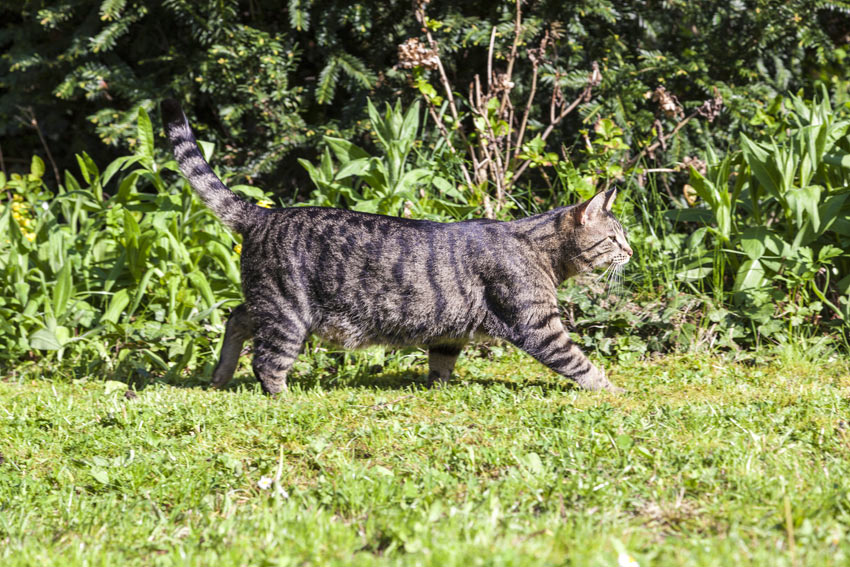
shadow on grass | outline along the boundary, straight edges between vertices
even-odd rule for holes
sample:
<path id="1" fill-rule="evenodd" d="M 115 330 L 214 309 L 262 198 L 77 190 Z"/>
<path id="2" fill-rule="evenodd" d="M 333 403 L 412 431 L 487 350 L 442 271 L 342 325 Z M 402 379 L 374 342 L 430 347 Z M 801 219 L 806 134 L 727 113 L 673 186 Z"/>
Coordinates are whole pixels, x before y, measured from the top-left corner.
<path id="1" fill-rule="evenodd" d="M 297 369 L 292 372 L 288 380 L 290 389 L 301 391 L 322 390 L 332 390 L 346 388 L 397 391 L 416 389 L 428 389 L 427 368 L 421 361 L 400 367 L 392 362 L 386 367 L 349 364 L 340 356 L 337 365 L 327 365 Z M 127 385 L 128 397 L 153 385 L 164 385 L 176 388 L 203 390 L 215 390 L 210 383 L 214 360 L 191 373 L 157 373 L 138 361 L 128 361 L 109 372 L 95 371 L 91 368 L 78 368 L 66 375 L 69 379 L 98 377 L 105 381 L 120 382 Z M 553 375 L 549 378 L 520 377 L 512 372 L 496 371 L 492 373 L 472 367 L 464 368 L 462 364 L 445 387 L 450 388 L 460 385 L 476 384 L 486 388 L 500 387 L 516 391 L 535 388 L 543 392 L 568 392 L 578 389 L 571 381 Z M 259 383 L 250 371 L 244 366 L 226 386 L 217 391 L 233 393 L 244 391 L 262 392 Z M 36 376 L 52 380 L 57 377 L 49 373 L 40 373 Z"/>
<path id="2" fill-rule="evenodd" d="M 414 370 L 400 370 L 371 372 L 367 370 L 363 370 L 341 376 L 336 372 L 330 372 L 326 369 L 315 371 L 293 373 L 288 379 L 289 388 L 304 391 L 317 390 L 331 390 L 345 388 L 355 388 L 397 391 L 408 390 L 412 387 L 428 388 L 427 374 Z M 214 388 L 211 383 L 210 373 L 203 371 L 180 377 L 166 376 L 150 376 L 130 375 L 115 372 L 103 377 L 107 380 L 126 383 L 129 390 L 141 391 L 151 386 L 160 384 L 178 388 L 218 391 L 224 393 L 232 393 L 255 390 L 259 394 L 261 390 L 259 381 L 250 373 L 240 372 L 225 386 L 219 389 Z"/>

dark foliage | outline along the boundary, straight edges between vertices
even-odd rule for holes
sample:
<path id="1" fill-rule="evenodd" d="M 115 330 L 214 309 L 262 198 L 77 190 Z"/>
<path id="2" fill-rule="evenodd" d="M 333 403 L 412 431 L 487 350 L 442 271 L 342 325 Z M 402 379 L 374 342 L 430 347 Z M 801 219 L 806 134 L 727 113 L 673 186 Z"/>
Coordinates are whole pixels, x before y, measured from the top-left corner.
<path id="1" fill-rule="evenodd" d="M 296 158 L 312 157 L 325 134 L 364 140 L 366 97 L 378 102 L 416 96 L 407 73 L 395 67 L 397 46 L 409 37 L 423 37 L 409 1 L 272 0 L 160 0 L 142 3 L 123 0 L 6 0 L 0 9 L 0 141 L 7 169 L 26 169 L 34 152 L 45 156 L 44 143 L 50 148 L 60 170 L 72 164 L 81 147 L 102 163 L 133 145 L 138 106 L 151 110 L 166 95 L 178 96 L 193 113 L 201 137 L 217 141 L 222 162 L 249 177 L 268 175 L 279 190 L 305 176 Z M 846 85 L 846 50 L 850 35 L 850 4 L 843 2 L 744 0 L 729 2 L 674 0 L 668 2 L 591 0 L 556 2 L 549 0 L 524 4 L 521 52 L 536 46 L 545 31 L 553 38 L 558 63 L 544 64 L 540 88 L 551 91 L 556 80 L 565 91 L 578 93 L 592 62 L 599 62 L 603 82 L 592 100 L 560 125 L 551 142 L 572 142 L 580 130 L 600 117 L 610 117 L 626 132 L 625 142 L 636 150 L 657 118 L 666 119 L 646 93 L 663 84 L 689 112 L 719 89 L 728 109 L 710 129 L 697 121 L 687 127 L 680 142 L 653 157 L 668 162 L 680 159 L 693 143 L 723 147 L 736 136 L 739 124 L 752 120 L 777 92 L 811 90 L 817 81 L 836 86 Z M 476 73 L 484 75 L 491 27 L 498 25 L 496 52 L 505 55 L 510 49 L 515 12 L 513 3 L 434 1 L 426 9 L 452 84 L 462 91 Z M 514 70 L 517 89 L 527 89 L 528 67 Z M 542 103 L 529 123 L 532 128 L 549 110 Z"/>

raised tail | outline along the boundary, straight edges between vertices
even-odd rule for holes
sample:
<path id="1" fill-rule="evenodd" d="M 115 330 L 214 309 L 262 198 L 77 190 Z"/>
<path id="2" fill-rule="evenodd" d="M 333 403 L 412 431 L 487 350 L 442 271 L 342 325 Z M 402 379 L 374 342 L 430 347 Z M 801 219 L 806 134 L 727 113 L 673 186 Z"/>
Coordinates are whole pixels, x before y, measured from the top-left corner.
<path id="1" fill-rule="evenodd" d="M 265 210 L 243 200 L 230 190 L 215 174 L 199 149 L 189 123 L 178 102 L 172 99 L 165 99 L 160 106 L 166 133 L 171 143 L 175 157 L 182 172 L 201 199 L 226 226 L 240 233 L 246 232 L 253 224 L 254 217 Z"/>

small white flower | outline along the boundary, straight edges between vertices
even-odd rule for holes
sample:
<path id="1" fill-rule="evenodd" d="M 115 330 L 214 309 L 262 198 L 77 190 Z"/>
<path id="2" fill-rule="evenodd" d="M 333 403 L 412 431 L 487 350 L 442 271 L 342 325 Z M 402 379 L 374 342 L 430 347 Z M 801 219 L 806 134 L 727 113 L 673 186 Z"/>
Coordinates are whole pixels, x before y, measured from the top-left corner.
<path id="1" fill-rule="evenodd" d="M 638 562 L 632 556 L 625 552 L 621 552 L 618 557 L 618 567 L 640 567 Z"/>
<path id="2" fill-rule="evenodd" d="M 42 207 L 45 211 L 49 209 L 49 204 L 47 202 L 43 202 L 42 205 Z"/>
<path id="3" fill-rule="evenodd" d="M 258 482 L 258 487 L 262 490 L 268 490 L 272 486 L 273 480 L 271 477 L 263 476 Z"/>

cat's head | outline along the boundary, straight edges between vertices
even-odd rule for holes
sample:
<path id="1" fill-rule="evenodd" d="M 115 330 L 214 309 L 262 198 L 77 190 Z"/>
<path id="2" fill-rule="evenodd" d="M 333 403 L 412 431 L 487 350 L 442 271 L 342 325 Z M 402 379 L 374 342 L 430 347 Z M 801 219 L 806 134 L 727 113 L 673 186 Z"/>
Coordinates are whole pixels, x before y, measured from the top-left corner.
<path id="1" fill-rule="evenodd" d="M 613 266 L 617 268 L 626 264 L 634 253 L 628 243 L 624 228 L 611 212 L 617 193 L 616 187 L 599 193 L 590 199 L 570 209 L 573 219 L 571 268 L 574 273 L 586 272 L 598 267 Z"/>

